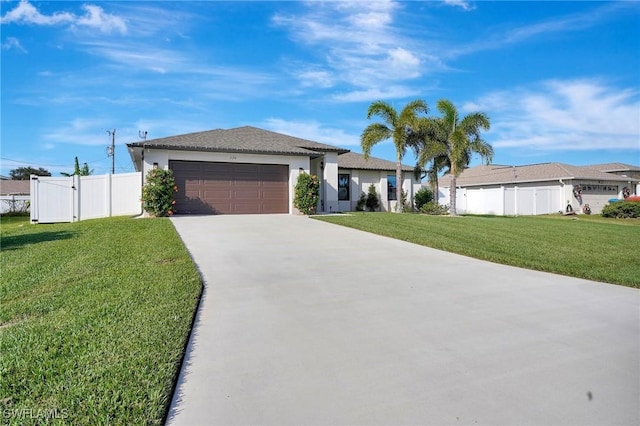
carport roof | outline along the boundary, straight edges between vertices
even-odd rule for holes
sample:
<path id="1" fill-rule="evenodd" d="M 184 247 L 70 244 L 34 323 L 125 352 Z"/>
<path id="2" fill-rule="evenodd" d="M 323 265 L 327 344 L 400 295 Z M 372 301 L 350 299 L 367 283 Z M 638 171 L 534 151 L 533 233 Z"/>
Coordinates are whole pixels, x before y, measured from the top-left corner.
<path id="1" fill-rule="evenodd" d="M 250 153 L 265 154 L 296 155 L 304 155 L 315 156 L 319 152 L 328 152 L 345 153 L 349 150 L 333 146 L 248 126 L 229 129 L 219 129 L 155 139 L 127 144 L 129 148 L 148 148 L 176 150 Z"/>
<path id="2" fill-rule="evenodd" d="M 456 179 L 456 184 L 461 187 L 486 185 L 509 184 L 529 182 L 539 182 L 563 180 L 575 180 L 579 179 L 586 180 L 614 181 L 627 182 L 636 182 L 636 179 L 604 172 L 588 166 L 574 166 L 557 162 L 519 166 L 499 165 L 481 165 L 467 169 Z M 439 179 L 440 186 L 446 187 L 450 185 L 451 176 L 448 174 Z"/>
<path id="3" fill-rule="evenodd" d="M 391 161 L 381 159 L 373 157 L 369 157 L 366 161 L 362 154 L 351 152 L 338 155 L 338 167 L 341 169 L 377 170 L 386 171 L 396 171 L 396 163 Z M 405 171 L 414 171 L 413 167 L 405 165 L 401 167 Z"/>

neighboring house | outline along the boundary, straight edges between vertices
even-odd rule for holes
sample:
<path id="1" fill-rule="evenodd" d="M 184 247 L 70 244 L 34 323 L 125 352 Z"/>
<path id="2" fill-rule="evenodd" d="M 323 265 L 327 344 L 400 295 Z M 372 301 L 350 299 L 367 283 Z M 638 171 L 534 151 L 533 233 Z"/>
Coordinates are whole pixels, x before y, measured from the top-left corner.
<path id="1" fill-rule="evenodd" d="M 492 165 L 483 165 L 466 169 L 457 179 L 457 209 L 459 213 L 509 215 L 533 215 L 572 211 L 582 213 L 588 203 L 592 214 L 598 214 L 610 199 L 622 198 L 626 189 L 631 194 L 637 194 L 639 179 L 614 173 L 615 170 L 623 169 L 627 173 L 640 170 L 637 166 L 621 165 L 612 168 L 607 165 L 585 166 L 574 166 L 557 162 L 520 166 Z M 438 201 L 442 204 L 449 204 L 450 175 L 446 175 L 439 179 L 440 189 L 446 196 Z M 609 173 L 598 169 L 611 170 Z"/>
<path id="2" fill-rule="evenodd" d="M 388 201 L 389 186 L 395 183 L 387 178 L 391 170 L 395 171 L 395 163 L 372 158 L 365 162 L 361 155 L 351 153 L 346 149 L 277 133 L 248 126 L 230 129 L 220 129 L 143 141 L 127 144 L 136 171 L 142 171 L 144 177 L 153 167 L 168 168 L 173 171 L 178 189 L 176 196 L 176 212 L 183 214 L 203 214 L 296 213 L 293 203 L 295 185 L 299 174 L 305 172 L 318 176 L 320 183 L 319 213 L 353 210 L 361 192 L 366 191 L 371 183 L 375 183 L 383 210 L 393 209 L 396 201 Z M 402 183 L 410 200 L 419 184 L 410 173 L 406 173 Z M 407 171 L 412 169 L 405 165 Z"/>
<path id="3" fill-rule="evenodd" d="M 7 213 L 24 212 L 28 211 L 30 196 L 30 180 L 16 180 L 0 179 L 0 213 Z"/>
<path id="4" fill-rule="evenodd" d="M 30 195 L 30 180 L 10 180 L 0 179 L 0 195 Z"/>

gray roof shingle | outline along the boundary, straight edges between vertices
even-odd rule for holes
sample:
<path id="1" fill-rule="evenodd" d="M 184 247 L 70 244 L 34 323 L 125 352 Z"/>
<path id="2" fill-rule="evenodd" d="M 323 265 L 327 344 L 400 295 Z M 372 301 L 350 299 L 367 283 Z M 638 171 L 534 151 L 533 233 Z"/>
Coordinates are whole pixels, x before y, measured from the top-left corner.
<path id="1" fill-rule="evenodd" d="M 141 147 L 161 149 L 224 152 L 296 155 L 315 155 L 319 152 L 329 152 L 346 153 L 348 150 L 334 146 L 290 136 L 249 126 L 230 129 L 219 129 L 155 139 L 127 144 L 128 148 Z"/>
<path id="2" fill-rule="evenodd" d="M 635 179 L 621 176 L 611 173 L 607 173 L 590 167 L 580 166 L 574 166 L 562 163 L 555 162 L 520 166 L 496 165 L 483 165 L 466 169 L 456 180 L 457 185 L 464 186 L 472 186 L 547 181 L 563 179 L 579 179 L 617 181 L 625 182 L 637 180 Z M 440 185 L 449 186 L 451 177 L 447 174 L 439 179 Z"/>
<path id="3" fill-rule="evenodd" d="M 30 195 L 30 180 L 0 180 L 0 195 Z"/>
<path id="4" fill-rule="evenodd" d="M 376 170 L 387 171 L 396 171 L 396 163 L 391 161 L 381 159 L 373 157 L 369 157 L 366 161 L 362 154 L 351 152 L 338 155 L 338 167 L 344 169 Z M 411 166 L 403 165 L 402 168 L 405 171 L 412 171 L 415 169 Z"/>

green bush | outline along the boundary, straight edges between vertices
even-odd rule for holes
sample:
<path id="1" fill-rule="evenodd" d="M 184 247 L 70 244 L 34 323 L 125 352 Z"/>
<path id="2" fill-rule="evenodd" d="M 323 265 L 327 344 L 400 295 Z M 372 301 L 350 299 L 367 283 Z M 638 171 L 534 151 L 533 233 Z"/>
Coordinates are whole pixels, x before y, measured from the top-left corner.
<path id="1" fill-rule="evenodd" d="M 143 209 L 152 216 L 157 217 L 171 216 L 175 211 L 174 207 L 175 203 L 173 196 L 178 189 L 175 184 L 175 180 L 172 171 L 155 168 L 148 172 L 142 191 L 142 197 Z"/>
<path id="2" fill-rule="evenodd" d="M 365 211 L 367 196 L 364 192 L 362 192 L 357 202 L 356 207 L 356 211 Z"/>
<path id="3" fill-rule="evenodd" d="M 635 202 L 621 201 L 606 205 L 603 209 L 601 213 L 602 217 L 617 218 L 640 218 L 640 202 Z"/>
<path id="4" fill-rule="evenodd" d="M 378 209 L 379 205 L 379 199 L 378 199 L 376 190 L 374 184 L 371 184 L 368 189 L 368 192 L 365 204 L 367 208 L 370 212 L 376 211 Z"/>
<path id="5" fill-rule="evenodd" d="M 413 207 L 411 202 L 407 200 L 407 196 L 408 196 L 407 192 L 403 189 L 401 189 L 401 200 L 402 212 L 405 213 L 409 213 L 413 212 Z"/>
<path id="6" fill-rule="evenodd" d="M 427 187 L 423 187 L 415 193 L 414 200 L 416 209 L 421 210 L 422 206 L 429 202 L 433 201 L 433 191 Z"/>
<path id="7" fill-rule="evenodd" d="M 446 205 L 441 205 L 433 201 L 431 201 L 426 203 L 420 208 L 420 212 L 424 214 L 433 215 L 444 215 L 449 214 L 449 207 Z"/>
<path id="8" fill-rule="evenodd" d="M 294 205 L 300 212 L 306 215 L 311 215 L 315 212 L 319 197 L 319 182 L 316 176 L 305 173 L 301 173 L 298 177 L 295 188 Z"/>

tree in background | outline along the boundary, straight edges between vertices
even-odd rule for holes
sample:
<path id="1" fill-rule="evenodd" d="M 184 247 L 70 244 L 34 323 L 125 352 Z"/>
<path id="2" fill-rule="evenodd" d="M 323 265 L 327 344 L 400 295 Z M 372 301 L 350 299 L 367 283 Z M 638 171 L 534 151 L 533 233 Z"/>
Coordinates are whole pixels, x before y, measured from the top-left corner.
<path id="1" fill-rule="evenodd" d="M 50 172 L 43 168 L 36 169 L 30 166 L 26 167 L 21 167 L 14 169 L 10 171 L 10 176 L 12 180 L 30 180 L 30 175 L 47 176 L 51 176 Z"/>
<path id="2" fill-rule="evenodd" d="M 415 100 L 408 103 L 399 113 L 389 104 L 383 101 L 377 101 L 372 103 L 369 108 L 367 114 L 368 119 L 375 115 L 380 117 L 383 123 L 373 123 L 366 127 L 361 136 L 361 147 L 363 151 L 364 158 L 367 160 L 371 153 L 372 147 L 378 143 L 391 138 L 396 149 L 396 212 L 402 212 L 402 206 L 400 202 L 402 195 L 402 160 L 408 147 L 408 139 L 411 129 L 418 128 L 419 112 L 428 113 L 428 107 L 425 101 L 421 100 Z"/>
<path id="3" fill-rule="evenodd" d="M 76 155 L 75 160 L 74 172 L 70 173 L 60 172 L 61 175 L 67 177 L 75 175 L 82 176 L 89 176 L 89 175 L 93 174 L 93 169 L 90 170 L 88 165 L 86 162 L 84 163 L 82 169 L 79 165 L 79 161 L 77 156 Z"/>
<path id="4" fill-rule="evenodd" d="M 428 128 L 424 131 L 430 139 L 425 144 L 418 157 L 418 166 L 424 168 L 429 161 L 441 161 L 442 157 L 446 157 L 451 177 L 450 190 L 450 215 L 457 216 L 456 205 L 456 179 L 469 163 L 471 157 L 474 153 L 478 154 L 488 163 L 492 160 L 494 152 L 492 146 L 482 139 L 480 135 L 481 130 L 487 130 L 491 127 L 489 117 L 484 112 L 472 112 L 460 119 L 457 109 L 450 100 L 442 99 L 437 102 L 437 108 L 442 116 L 437 118 L 426 120 L 420 123 Z"/>

